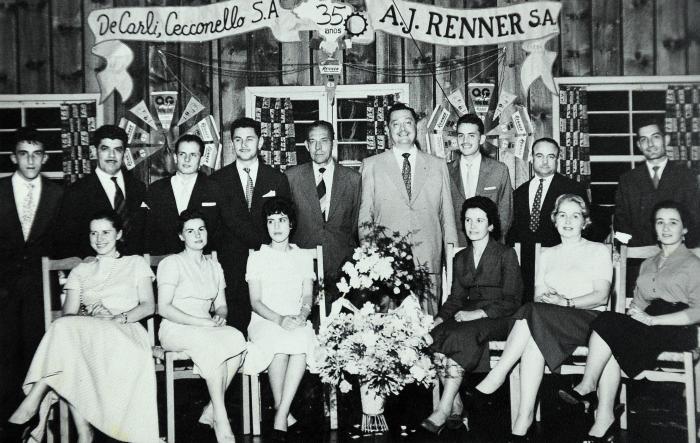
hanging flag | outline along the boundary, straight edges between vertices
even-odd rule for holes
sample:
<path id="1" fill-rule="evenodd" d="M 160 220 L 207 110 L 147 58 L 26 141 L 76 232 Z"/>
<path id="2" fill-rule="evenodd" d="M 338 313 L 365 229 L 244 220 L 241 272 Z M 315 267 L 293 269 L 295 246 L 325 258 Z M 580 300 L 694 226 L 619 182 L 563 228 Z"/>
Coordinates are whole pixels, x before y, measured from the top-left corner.
<path id="1" fill-rule="evenodd" d="M 159 91 L 157 92 L 151 92 L 151 97 L 152 103 L 156 110 L 161 125 L 164 130 L 169 130 L 173 119 L 175 107 L 177 102 L 178 91 Z"/>
<path id="2" fill-rule="evenodd" d="M 502 90 L 499 95 L 499 100 L 497 105 L 495 109 L 493 119 L 495 120 L 500 116 L 504 109 L 514 102 L 517 96 L 516 95 L 504 90 Z"/>
<path id="3" fill-rule="evenodd" d="M 201 164 L 209 167 L 214 168 L 218 157 L 218 153 L 220 144 L 220 140 L 218 134 L 218 130 L 213 116 L 209 115 L 200 121 L 187 132 L 187 133 L 199 136 L 205 143 L 205 150 L 201 160 Z"/>
<path id="4" fill-rule="evenodd" d="M 156 130 L 158 129 L 156 123 L 147 106 L 143 100 L 129 110 L 131 112 L 151 127 Z"/>
<path id="5" fill-rule="evenodd" d="M 193 95 L 189 101 L 178 122 L 177 123 L 177 127 L 184 123 L 190 119 L 205 108 Z"/>
<path id="6" fill-rule="evenodd" d="M 457 111 L 457 112 L 460 117 L 468 113 L 468 108 L 461 90 L 458 89 L 449 94 L 448 99 Z"/>
<path id="7" fill-rule="evenodd" d="M 468 85 L 468 96 L 475 113 L 483 120 L 484 120 L 488 111 L 490 101 L 495 85 L 492 83 L 473 83 Z"/>

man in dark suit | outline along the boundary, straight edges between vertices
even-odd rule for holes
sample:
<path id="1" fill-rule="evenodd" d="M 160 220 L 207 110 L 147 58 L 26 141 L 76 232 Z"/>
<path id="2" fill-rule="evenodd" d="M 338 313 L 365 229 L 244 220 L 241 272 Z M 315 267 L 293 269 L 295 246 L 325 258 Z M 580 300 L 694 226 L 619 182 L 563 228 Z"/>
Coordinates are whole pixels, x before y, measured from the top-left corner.
<path id="1" fill-rule="evenodd" d="M 89 218 L 98 211 L 114 209 L 124 220 L 123 236 L 124 242 L 121 252 L 126 255 L 140 254 L 144 253 L 144 232 L 147 207 L 146 202 L 146 186 L 127 171 L 122 169 L 124 154 L 127 147 L 127 134 L 122 128 L 112 125 L 103 125 L 95 131 L 94 138 L 97 154 L 97 166 L 94 172 L 73 184 L 67 189 L 61 211 L 57 254 L 61 257 L 77 256 L 82 257 L 95 255 L 89 243 Z"/>
<path id="2" fill-rule="evenodd" d="M 615 199 L 615 211 L 614 228 L 619 238 L 621 233 L 630 235 L 628 246 L 643 246 L 656 244 L 656 238 L 651 220 L 651 211 L 656 203 L 665 200 L 673 200 L 683 204 L 690 215 L 686 244 L 691 247 L 697 246 L 700 239 L 698 234 L 698 196 L 698 184 L 697 179 L 684 162 L 669 161 L 666 152 L 668 137 L 664 135 L 661 124 L 653 120 L 644 120 L 638 127 L 637 132 L 638 138 L 636 142 L 638 148 L 645 157 L 645 162 L 638 165 L 633 169 L 621 175 Z"/>
<path id="3" fill-rule="evenodd" d="M 246 333 L 251 314 L 251 308 L 247 284 L 244 279 L 249 249 L 257 249 L 269 240 L 266 221 L 263 216 L 262 207 L 266 199 L 277 196 L 291 199 L 289 184 L 285 175 L 260 161 L 258 154 L 265 140 L 261 136 L 260 123 L 252 119 L 243 117 L 236 120 L 231 124 L 230 131 L 236 156 L 236 161 L 214 173 L 210 178 L 217 184 L 220 191 L 219 199 L 221 219 L 216 237 L 214 247 L 218 252 L 218 258 L 224 270 L 226 282 L 226 298 L 229 310 L 229 324 Z"/>
<path id="4" fill-rule="evenodd" d="M 557 167 L 560 149 L 558 143 L 550 138 L 540 138 L 534 142 L 532 149 L 535 176 L 529 181 L 517 188 L 514 193 L 514 211 L 513 224 L 509 231 L 506 242 L 511 245 L 517 242 L 521 243 L 521 267 L 525 291 L 523 298 L 524 303 L 532 301 L 534 289 L 534 260 L 535 244 L 539 243 L 544 247 L 551 247 L 561 242 L 560 237 L 551 219 L 551 215 L 557 198 L 561 195 L 569 193 L 579 195 L 589 204 L 587 193 L 584 187 L 577 182 L 557 173 Z"/>
<path id="5" fill-rule="evenodd" d="M 53 240 L 58 235 L 54 228 L 57 219 L 63 193 L 62 187 L 39 174 L 48 159 L 40 132 L 29 128 L 20 128 L 15 135 L 11 160 L 16 166 L 16 172 L 10 177 L 0 179 L 0 441 L 11 440 L 2 429 L 13 410 L 24 397 L 20 386 L 44 331 L 41 266 L 41 256 L 52 256 Z"/>
<path id="6" fill-rule="evenodd" d="M 179 237 L 179 214 L 187 209 L 200 211 L 204 217 L 210 237 L 214 237 L 219 217 L 217 201 L 219 195 L 218 188 L 215 183 L 208 179 L 207 175 L 199 171 L 200 162 L 204 151 L 204 144 L 199 136 L 191 134 L 185 134 L 179 138 L 175 144 L 174 160 L 177 170 L 175 175 L 154 182 L 149 188 L 147 200 L 149 210 L 146 227 L 146 250 L 153 255 L 163 255 L 176 253 L 182 251 L 183 245 Z"/>
<path id="7" fill-rule="evenodd" d="M 462 205 L 466 199 L 477 195 L 487 197 L 497 205 L 501 227 L 501 232 L 507 233 L 510 226 L 513 207 L 513 189 L 511 185 L 509 173 L 506 165 L 481 154 L 480 148 L 485 141 L 484 126 L 480 118 L 472 114 L 464 114 L 457 122 L 457 137 L 460 153 L 459 158 L 449 163 L 448 168 L 451 180 L 451 193 L 458 235 L 458 246 L 462 247 L 466 246 L 466 238 L 460 217 Z"/>
<path id="8" fill-rule="evenodd" d="M 334 283 L 338 280 L 339 270 L 345 260 L 351 256 L 358 243 L 357 224 L 361 192 L 361 177 L 358 172 L 336 163 L 332 157 L 333 148 L 335 143 L 333 126 L 325 121 L 316 121 L 309 126 L 305 143 L 313 161 L 292 168 L 286 171 L 297 212 L 297 224 L 292 241 L 298 246 L 304 248 L 313 248 L 320 244 L 323 248 L 325 286 L 328 290 L 326 294 L 328 308 L 337 293 Z"/>

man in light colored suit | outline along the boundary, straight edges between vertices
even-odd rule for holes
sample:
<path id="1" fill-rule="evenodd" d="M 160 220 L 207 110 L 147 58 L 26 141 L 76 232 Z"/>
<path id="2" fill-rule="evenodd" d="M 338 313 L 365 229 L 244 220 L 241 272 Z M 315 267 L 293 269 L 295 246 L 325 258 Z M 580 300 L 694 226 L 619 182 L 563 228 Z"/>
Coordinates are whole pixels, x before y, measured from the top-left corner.
<path id="1" fill-rule="evenodd" d="M 418 119 L 414 110 L 402 103 L 397 103 L 388 111 L 389 133 L 392 144 L 392 150 L 364 159 L 362 167 L 362 195 L 359 217 L 360 226 L 364 222 L 374 219 L 377 224 L 382 225 L 393 231 L 410 234 L 416 263 L 426 264 L 431 275 L 434 288 L 433 297 L 423 303 L 424 310 L 431 315 L 437 313 L 441 292 L 441 271 L 443 247 L 448 243 L 457 244 L 457 234 L 454 211 L 450 194 L 450 178 L 445 160 L 420 151 L 416 145 L 416 124 Z"/>
<path id="2" fill-rule="evenodd" d="M 298 246 L 304 248 L 314 248 L 318 245 L 323 246 L 324 274 L 326 287 L 330 290 L 327 294 L 327 304 L 332 302 L 336 293 L 334 284 L 338 278 L 339 270 L 345 260 L 350 257 L 358 243 L 357 234 L 357 224 L 360 202 L 361 178 L 359 173 L 335 162 L 332 155 L 335 143 L 333 126 L 325 121 L 315 121 L 309 126 L 305 143 L 313 161 L 288 169 L 286 173 L 291 188 L 292 198 L 297 209 L 297 224 L 292 240 Z"/>
<path id="3" fill-rule="evenodd" d="M 460 214 L 462 205 L 466 199 L 476 196 L 485 196 L 497 204 L 502 233 L 507 233 L 511 223 L 513 204 L 513 192 L 507 167 L 505 164 L 481 154 L 480 148 L 485 141 L 484 126 L 480 118 L 473 114 L 465 114 L 457 121 L 457 139 L 461 156 L 447 165 L 451 179 L 451 193 L 458 236 L 458 243 L 460 247 L 466 246 L 466 237 L 461 226 Z"/>

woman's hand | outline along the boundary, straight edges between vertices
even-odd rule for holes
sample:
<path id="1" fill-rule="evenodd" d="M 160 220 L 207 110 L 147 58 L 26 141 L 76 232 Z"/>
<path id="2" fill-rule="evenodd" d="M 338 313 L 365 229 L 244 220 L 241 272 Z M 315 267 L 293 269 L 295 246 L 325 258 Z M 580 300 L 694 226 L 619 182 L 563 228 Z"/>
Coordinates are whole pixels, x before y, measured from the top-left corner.
<path id="1" fill-rule="evenodd" d="M 431 330 L 438 326 L 439 325 L 444 321 L 442 317 L 435 317 L 434 321 L 431 327 Z"/>
<path id="2" fill-rule="evenodd" d="M 110 320 L 114 319 L 115 317 L 109 309 L 105 308 L 101 301 L 94 304 L 86 307 L 86 310 L 89 315 L 96 318 Z"/>
<path id="3" fill-rule="evenodd" d="M 541 294 L 540 299 L 541 302 L 561 306 L 566 306 L 566 297 L 560 294 L 555 290 L 550 288 L 547 292 Z"/>
<path id="4" fill-rule="evenodd" d="M 463 310 L 457 312 L 454 317 L 455 320 L 459 322 L 465 322 L 470 321 L 477 320 L 486 316 L 483 310 L 479 310 L 471 311 Z"/>
<path id="5" fill-rule="evenodd" d="M 221 316 L 217 314 L 215 314 L 214 316 L 213 314 L 212 321 L 214 322 L 213 326 L 220 327 L 225 326 L 226 324 L 226 318 Z"/>
<path id="6" fill-rule="evenodd" d="M 640 322 L 648 326 L 653 326 L 654 322 L 654 317 L 649 315 L 645 312 L 633 307 L 628 310 L 628 315 L 635 320 Z"/>
<path id="7" fill-rule="evenodd" d="M 293 330 L 303 325 L 303 323 L 300 323 L 296 317 L 294 316 L 282 316 L 279 323 L 282 328 L 288 330 Z"/>

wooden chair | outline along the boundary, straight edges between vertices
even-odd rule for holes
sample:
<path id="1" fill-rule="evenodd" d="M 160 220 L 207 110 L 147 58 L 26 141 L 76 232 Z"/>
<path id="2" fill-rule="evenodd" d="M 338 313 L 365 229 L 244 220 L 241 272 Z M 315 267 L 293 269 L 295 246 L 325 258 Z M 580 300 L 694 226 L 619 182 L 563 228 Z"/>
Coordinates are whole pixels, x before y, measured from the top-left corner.
<path id="1" fill-rule="evenodd" d="M 51 273 L 59 271 L 65 273 L 69 272 L 83 261 L 79 257 L 73 257 L 54 260 L 47 257 L 42 257 L 42 281 L 44 313 L 45 330 L 47 330 L 53 321 L 63 316 L 62 307 L 64 301 L 62 296 L 61 298 L 58 309 L 53 309 L 53 301 Z M 70 441 L 69 411 L 67 403 L 59 398 L 59 411 L 60 443 L 66 443 Z M 159 352 L 155 346 L 154 339 L 154 332 L 153 319 L 152 317 L 147 320 L 147 328 L 153 350 L 154 356 L 157 356 Z M 52 432 L 47 432 L 47 443 L 52 443 L 54 438 Z M 62 287 L 65 282 L 65 278 L 59 275 L 59 286 Z"/>
<path id="2" fill-rule="evenodd" d="M 175 443 L 175 419 L 174 396 L 174 381 L 180 379 L 195 379 L 201 377 L 193 373 L 193 364 L 189 356 L 185 352 L 168 351 L 159 346 L 157 348 L 161 350 L 164 363 L 166 390 L 166 409 L 167 439 L 168 443 Z M 243 376 L 242 382 L 243 396 L 243 434 L 250 434 L 250 427 L 251 423 L 249 401 L 250 380 L 247 376 Z M 157 268 L 160 263 L 167 255 L 153 256 L 146 254 L 145 257 L 149 264 L 153 268 Z M 187 362 L 184 366 L 177 367 L 174 362 Z M 211 257 L 215 261 L 217 261 L 216 251 L 212 251 Z"/>
<path id="3" fill-rule="evenodd" d="M 696 417 L 698 389 L 695 382 L 696 377 L 700 376 L 700 364 L 698 364 L 700 348 L 692 351 L 680 352 L 665 352 L 659 355 L 656 368 L 644 371 L 635 377 L 634 380 L 640 380 L 645 379 L 652 382 L 671 382 L 684 384 L 685 389 L 686 410 L 688 437 L 688 443 L 695 443 L 697 439 Z M 644 259 L 655 256 L 659 251 L 658 246 L 634 247 L 628 247 L 623 245 L 620 252 L 621 274 L 621 302 L 618 306 L 617 312 L 624 312 L 631 302 L 631 298 L 626 297 L 626 283 L 627 259 Z M 625 404 L 627 397 L 625 380 L 627 376 L 623 373 L 623 377 L 621 385 L 621 403 Z M 627 412 L 626 407 L 621 418 L 621 429 L 627 429 Z"/>
<path id="4" fill-rule="evenodd" d="M 324 280 L 323 253 L 322 246 L 318 246 L 314 249 L 300 249 L 310 258 L 316 263 L 315 269 L 318 286 L 318 299 L 320 323 L 322 327 L 327 320 L 325 293 L 323 285 Z M 259 375 L 245 375 L 250 381 L 250 394 L 251 396 L 250 405 L 252 409 L 249 414 L 252 418 L 253 430 L 253 435 L 260 435 L 261 413 L 261 404 Z M 330 423 L 330 427 L 333 431 L 338 428 L 337 406 L 337 393 L 334 386 L 329 386 L 326 394 L 327 398 L 324 402 L 324 415 L 329 418 Z M 253 252 L 252 248 L 249 253 Z"/>

